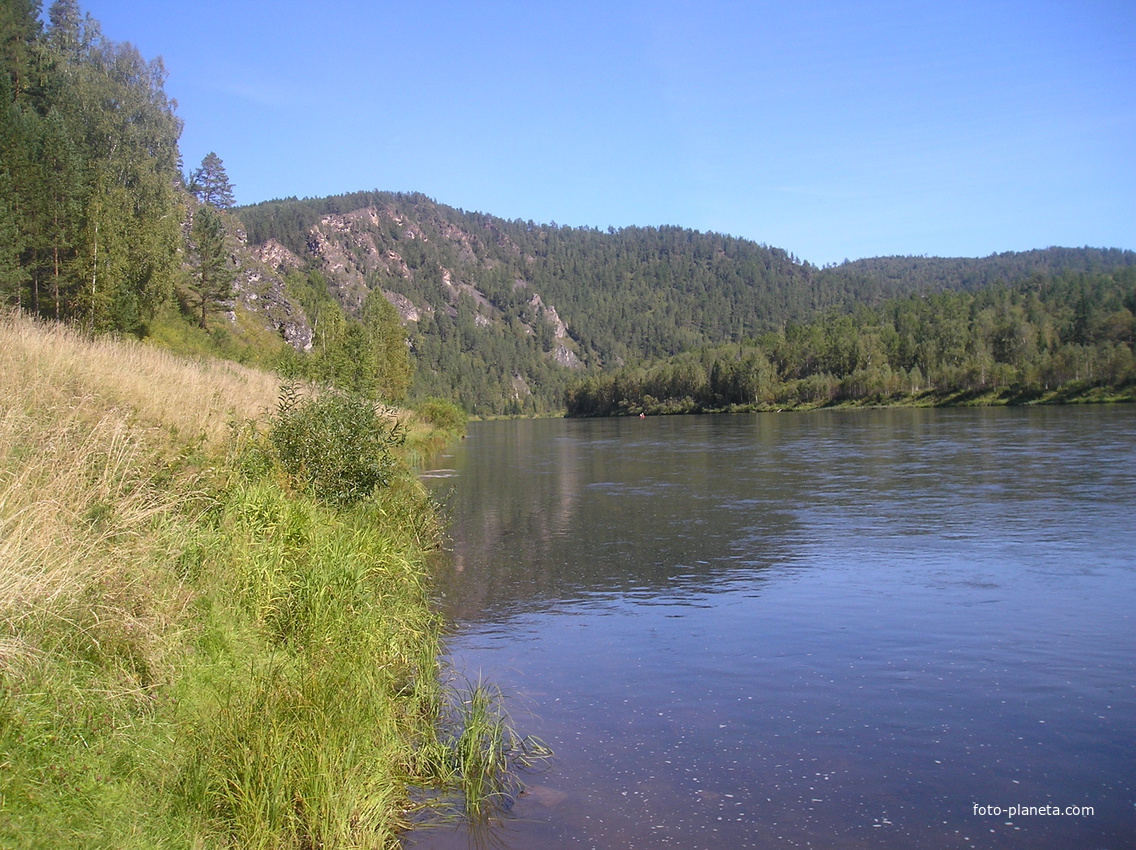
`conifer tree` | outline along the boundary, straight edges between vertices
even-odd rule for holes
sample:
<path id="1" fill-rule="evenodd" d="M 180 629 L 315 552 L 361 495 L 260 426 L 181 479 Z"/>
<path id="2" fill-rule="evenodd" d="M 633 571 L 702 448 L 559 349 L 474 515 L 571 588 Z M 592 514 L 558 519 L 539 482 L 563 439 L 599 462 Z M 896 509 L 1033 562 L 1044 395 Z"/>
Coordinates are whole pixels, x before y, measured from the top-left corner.
<path id="1" fill-rule="evenodd" d="M 210 152 L 203 160 L 201 166 L 192 173 L 188 182 L 189 191 L 203 203 L 221 209 L 230 209 L 234 204 L 233 187 L 229 180 L 221 158 L 214 152 Z"/>
<path id="2" fill-rule="evenodd" d="M 4 0 L 0 5 L 0 63 L 11 85 L 10 96 L 18 96 L 28 85 L 29 72 L 34 60 L 34 46 L 43 30 L 39 20 L 40 6 L 39 0 Z"/>
<path id="3" fill-rule="evenodd" d="M 44 258 L 46 267 L 45 280 L 50 280 L 54 317 L 57 321 L 67 315 L 68 309 L 70 277 L 68 273 L 78 235 L 83 189 L 78 155 L 63 118 L 57 111 L 51 110 L 44 121 L 40 181 L 43 209 L 45 245 Z"/>
<path id="4" fill-rule="evenodd" d="M 229 268 L 225 245 L 225 229 L 220 213 L 209 205 L 203 205 L 194 213 L 190 236 L 191 248 L 196 267 L 189 287 L 195 301 L 194 306 L 199 312 L 200 328 L 205 329 L 208 313 L 217 310 L 221 304 L 231 298 L 233 278 Z"/>
<path id="5" fill-rule="evenodd" d="M 55 0 L 50 7 L 48 15 L 50 24 L 49 43 L 53 49 L 64 55 L 71 56 L 78 55 L 81 47 L 83 21 L 80 8 L 77 0 Z"/>
<path id="6" fill-rule="evenodd" d="M 19 261 L 18 241 L 20 231 L 17 218 L 7 200 L 9 196 L 7 174 L 0 169 L 0 305 L 19 305 L 21 288 L 25 275 Z"/>

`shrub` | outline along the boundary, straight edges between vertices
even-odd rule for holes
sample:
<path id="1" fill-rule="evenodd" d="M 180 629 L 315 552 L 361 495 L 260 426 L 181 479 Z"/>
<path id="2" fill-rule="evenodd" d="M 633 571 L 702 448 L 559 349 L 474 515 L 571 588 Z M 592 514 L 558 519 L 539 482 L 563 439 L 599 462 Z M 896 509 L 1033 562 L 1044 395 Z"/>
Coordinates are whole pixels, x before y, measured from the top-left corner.
<path id="1" fill-rule="evenodd" d="M 421 418 L 431 425 L 446 432 L 461 433 L 465 429 L 468 418 L 466 411 L 456 404 L 439 398 L 432 397 L 426 399 L 416 407 L 417 412 Z"/>
<path id="2" fill-rule="evenodd" d="M 329 391 L 310 397 L 301 397 L 294 385 L 285 385 L 281 391 L 279 404 L 268 433 L 268 439 L 276 461 L 294 489 L 303 490 L 324 501 L 342 505 L 351 504 L 371 495 L 376 487 L 388 485 L 397 466 L 393 450 L 405 440 L 404 428 L 394 416 L 385 414 L 370 401 L 358 396 Z"/>

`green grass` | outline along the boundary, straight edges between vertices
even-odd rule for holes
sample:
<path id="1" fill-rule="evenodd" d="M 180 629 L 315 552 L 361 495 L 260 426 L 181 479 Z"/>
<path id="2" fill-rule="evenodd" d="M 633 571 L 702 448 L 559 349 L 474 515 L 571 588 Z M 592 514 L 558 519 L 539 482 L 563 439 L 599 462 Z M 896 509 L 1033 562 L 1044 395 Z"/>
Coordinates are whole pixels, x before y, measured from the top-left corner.
<path id="1" fill-rule="evenodd" d="M 210 314 L 206 329 L 202 329 L 195 319 L 188 317 L 174 305 L 165 305 L 148 325 L 147 342 L 155 346 L 185 355 L 220 358 L 263 368 L 273 368 L 286 354 L 287 344 L 278 334 L 256 322 L 245 309 L 237 309 L 231 314 L 234 318 L 231 322 L 227 314 Z"/>
<path id="2" fill-rule="evenodd" d="M 470 816 L 487 814 L 511 781 L 501 770 L 524 749 L 489 691 L 468 701 L 444 684 L 438 660 L 442 623 L 432 607 L 427 557 L 439 538 L 436 510 L 406 465 L 393 462 L 368 492 L 350 500 L 321 498 L 321 490 L 299 486 L 267 438 L 278 389 L 275 376 L 210 361 L 185 361 L 145 346 L 96 340 L 15 317 L 0 317 L 0 846 L 19 848 L 368 848 L 396 846 L 403 829 L 430 816 L 426 801 L 460 797 Z"/>
<path id="3" fill-rule="evenodd" d="M 453 731 L 449 749 L 452 769 L 461 790 L 465 817 L 475 824 L 483 822 L 501 809 L 507 807 L 523 788 L 518 774 L 543 765 L 551 756 L 551 752 L 540 740 L 518 734 L 504 708 L 504 696 L 494 684 L 478 681 L 453 690 L 452 695 L 450 727 Z"/>

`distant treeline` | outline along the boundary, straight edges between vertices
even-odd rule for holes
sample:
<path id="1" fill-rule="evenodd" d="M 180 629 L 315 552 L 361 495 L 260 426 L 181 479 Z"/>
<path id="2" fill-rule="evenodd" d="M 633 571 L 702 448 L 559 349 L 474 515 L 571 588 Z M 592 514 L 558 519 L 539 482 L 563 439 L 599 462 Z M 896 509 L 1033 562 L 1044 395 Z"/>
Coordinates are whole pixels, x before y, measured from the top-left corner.
<path id="1" fill-rule="evenodd" d="M 832 314 L 739 343 L 711 347 L 672 358 L 587 377 L 567 389 L 566 404 L 569 416 L 599 416 L 771 408 L 851 402 L 890 403 L 915 398 L 948 403 L 975 397 L 1023 402 L 1044 397 L 1059 401 L 1095 390 L 1132 397 L 1136 389 L 1136 267 L 1107 273 L 1066 273 L 1053 277 L 1036 275 L 1015 286 L 998 285 L 971 292 L 948 292 L 895 299 L 877 308 L 861 307 L 850 313 Z"/>
<path id="2" fill-rule="evenodd" d="M 821 275 L 838 277 L 852 282 L 853 289 L 857 287 L 856 280 L 875 281 L 881 290 L 894 295 L 935 290 L 962 290 L 973 291 L 997 284 L 1025 280 L 1035 275 L 1054 276 L 1067 272 L 1100 273 L 1136 267 L 1136 252 L 1112 248 L 1073 248 L 1051 247 L 1019 252 L 1005 252 L 979 258 L 902 256 L 866 258 L 845 263 L 822 270 Z"/>

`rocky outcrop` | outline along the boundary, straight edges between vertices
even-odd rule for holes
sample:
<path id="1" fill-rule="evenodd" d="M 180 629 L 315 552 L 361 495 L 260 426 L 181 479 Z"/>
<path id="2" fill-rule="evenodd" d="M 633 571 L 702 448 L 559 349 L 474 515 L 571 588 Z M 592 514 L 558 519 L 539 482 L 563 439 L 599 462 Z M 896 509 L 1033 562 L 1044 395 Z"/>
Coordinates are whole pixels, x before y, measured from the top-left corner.
<path id="1" fill-rule="evenodd" d="M 558 344 L 554 346 L 553 355 L 553 359 L 559 364 L 566 367 L 574 369 L 582 368 L 583 364 L 580 360 L 575 351 L 562 344 Z"/>
<path id="2" fill-rule="evenodd" d="M 529 302 L 537 314 L 541 318 L 553 327 L 553 332 L 556 339 L 562 340 L 568 337 L 567 327 L 560 318 L 554 306 L 544 304 L 543 300 L 539 294 L 534 293 Z"/>
<path id="3" fill-rule="evenodd" d="M 433 318 L 440 309 L 456 321 L 467 310 L 475 328 L 503 333 L 550 334 L 554 343 L 545 346 L 547 358 L 562 366 L 575 369 L 582 367 L 577 345 L 559 311 L 521 277 L 513 279 L 513 291 L 526 290 L 523 314 L 515 312 L 516 300 L 503 299 L 504 309 L 474 282 L 485 278 L 478 270 L 494 269 L 500 262 L 488 258 L 487 245 L 502 247 L 515 256 L 524 256 L 517 244 L 493 223 L 469 229 L 425 206 L 403 209 L 391 204 L 378 203 L 345 213 L 322 214 L 308 232 L 303 255 L 298 255 L 274 239 L 249 250 L 248 269 L 238 286 L 238 304 L 258 316 L 300 351 L 312 348 L 312 330 L 300 307 L 289 300 L 282 281 L 288 271 L 315 268 L 326 278 L 330 292 L 349 314 L 357 314 L 371 290 L 376 289 L 394 306 L 402 322 L 409 327 Z"/>
<path id="4" fill-rule="evenodd" d="M 418 307 L 408 298 L 402 294 L 383 289 L 382 293 L 395 308 L 404 324 L 408 322 L 419 322 L 424 316 L 428 317 L 433 315 L 433 311 L 420 311 Z"/>
<path id="5" fill-rule="evenodd" d="M 275 270 L 277 264 L 262 262 L 258 252 L 248 252 L 249 256 L 245 258 L 238 257 L 239 273 L 234 285 L 234 309 L 239 306 L 252 315 L 259 318 L 276 332 L 291 346 L 298 351 L 310 351 L 313 344 L 313 329 L 301 306 L 288 298 L 282 277 Z"/>
<path id="6" fill-rule="evenodd" d="M 560 317 L 555 307 L 551 305 L 546 305 L 538 293 L 534 293 L 528 301 L 538 319 L 547 323 L 552 329 L 555 342 L 552 349 L 553 360 L 560 365 L 574 369 L 581 369 L 583 365 L 574 349 L 575 343 L 571 340 L 567 326 Z M 517 288 L 516 281 L 513 287 Z"/>
<path id="7" fill-rule="evenodd" d="M 287 248 L 275 240 L 270 240 L 264 244 L 253 249 L 255 255 L 260 264 L 283 273 L 289 270 L 301 268 L 304 264 L 303 260 Z"/>

